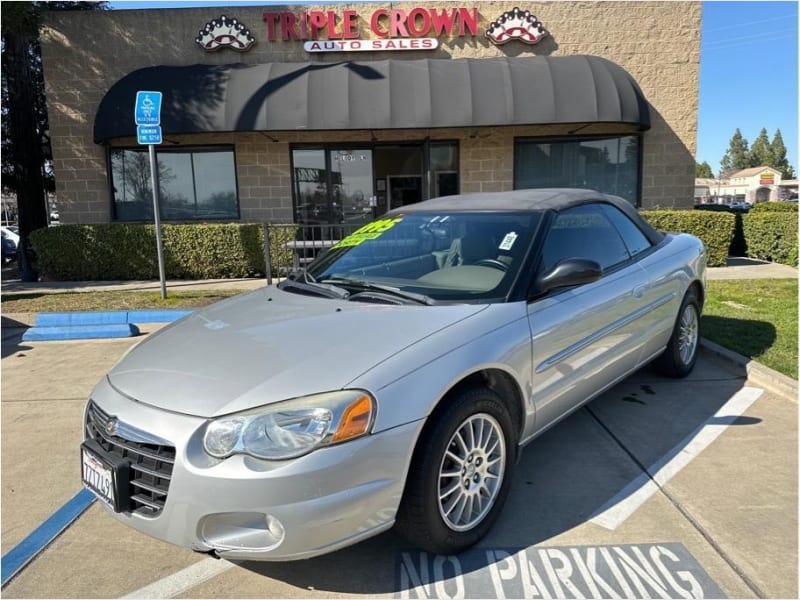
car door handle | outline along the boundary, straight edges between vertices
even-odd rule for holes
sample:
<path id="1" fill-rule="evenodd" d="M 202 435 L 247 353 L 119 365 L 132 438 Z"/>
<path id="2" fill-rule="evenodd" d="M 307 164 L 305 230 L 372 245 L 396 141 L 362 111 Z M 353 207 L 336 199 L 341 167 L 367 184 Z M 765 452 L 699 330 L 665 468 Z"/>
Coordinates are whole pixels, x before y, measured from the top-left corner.
<path id="1" fill-rule="evenodd" d="M 634 297 L 637 298 L 642 298 L 647 288 L 647 286 L 645 285 L 642 285 L 634 287 L 632 292 Z"/>

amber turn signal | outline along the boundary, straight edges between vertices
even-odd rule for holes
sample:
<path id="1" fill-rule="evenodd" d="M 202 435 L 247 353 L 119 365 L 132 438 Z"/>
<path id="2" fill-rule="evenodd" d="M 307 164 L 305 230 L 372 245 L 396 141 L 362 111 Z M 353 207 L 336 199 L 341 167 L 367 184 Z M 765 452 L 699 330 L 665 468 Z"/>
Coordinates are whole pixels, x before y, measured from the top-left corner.
<path id="1" fill-rule="evenodd" d="M 354 402 L 347 407 L 342 415 L 339 425 L 331 439 L 332 443 L 342 441 L 365 434 L 368 430 L 372 419 L 373 404 L 371 398 L 363 394 Z"/>

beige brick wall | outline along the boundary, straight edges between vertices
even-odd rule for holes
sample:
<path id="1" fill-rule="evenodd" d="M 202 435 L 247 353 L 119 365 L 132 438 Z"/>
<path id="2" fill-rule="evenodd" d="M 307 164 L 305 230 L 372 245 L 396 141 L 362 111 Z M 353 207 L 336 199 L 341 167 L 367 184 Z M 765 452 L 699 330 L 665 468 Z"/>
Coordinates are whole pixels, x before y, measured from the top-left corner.
<path id="1" fill-rule="evenodd" d="M 267 42 L 262 12 L 286 10 L 277 6 L 217 7 L 91 12 L 58 12 L 50 14 L 41 39 L 59 205 L 63 222 L 97 222 L 111 219 L 104 147 L 92 143 L 93 117 L 102 98 L 111 85 L 131 71 L 153 65 L 223 64 L 237 62 L 374 60 L 395 59 L 588 54 L 602 56 L 623 66 L 638 82 L 651 106 L 651 129 L 644 135 L 643 206 L 690 206 L 693 200 L 694 157 L 696 144 L 701 2 L 561 2 L 531 4 L 499 2 L 435 3 L 437 9 L 449 6 L 479 7 L 479 37 L 443 40 L 435 51 L 308 55 L 300 42 Z M 369 132 L 309 133 L 269 133 L 276 143 L 261 133 L 219 134 L 169 137 L 186 144 L 222 143 L 235 144 L 241 215 L 244 220 L 290 220 L 292 207 L 289 171 L 289 143 L 370 140 Z M 432 138 L 460 140 L 461 192 L 512 189 L 514 137 L 566 133 L 553 127 L 511 127 L 462 130 L 390 131 L 375 132 L 379 141 Z M 514 42 L 501 47 L 492 46 L 481 34 L 489 22 L 516 4 L 532 10 L 552 35 L 533 47 Z M 222 13 L 246 23 L 258 41 L 249 53 L 240 54 L 225 50 L 206 54 L 193 42 L 199 29 Z M 305 5 L 304 9 L 343 11 L 350 8 L 365 16 L 388 5 Z M 372 37 L 367 23 L 360 19 L 361 37 Z M 419 3 L 397 3 L 390 6 L 409 10 Z M 605 132 L 599 124 L 580 133 Z M 131 144 L 131 140 L 116 140 L 115 145 Z"/>

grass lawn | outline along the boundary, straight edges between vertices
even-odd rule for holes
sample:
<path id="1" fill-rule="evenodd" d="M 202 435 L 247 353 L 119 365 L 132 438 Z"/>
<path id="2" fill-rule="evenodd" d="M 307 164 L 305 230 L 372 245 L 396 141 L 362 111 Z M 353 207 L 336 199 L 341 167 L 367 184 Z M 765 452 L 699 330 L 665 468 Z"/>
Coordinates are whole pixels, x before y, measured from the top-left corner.
<path id="1" fill-rule="evenodd" d="M 798 375 L 798 281 L 793 279 L 760 279 L 756 280 L 708 280 L 705 304 L 701 326 L 701 336 L 737 352 L 791 377 L 797 379 Z"/>
<path id="2" fill-rule="evenodd" d="M 160 292 L 112 291 L 6 294 L 2 298 L 2 313 L 24 313 L 102 310 L 120 310 L 162 308 L 180 308 L 201 307 L 242 292 L 244 290 L 220 290 L 168 291 L 168 298 L 162 301 Z"/>

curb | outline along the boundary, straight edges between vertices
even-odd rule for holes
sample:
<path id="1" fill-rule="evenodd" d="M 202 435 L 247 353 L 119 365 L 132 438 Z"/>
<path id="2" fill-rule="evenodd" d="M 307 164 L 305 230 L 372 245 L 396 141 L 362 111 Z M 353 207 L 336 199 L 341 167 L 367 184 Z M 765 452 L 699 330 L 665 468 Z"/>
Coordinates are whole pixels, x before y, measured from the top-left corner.
<path id="1" fill-rule="evenodd" d="M 721 346 L 701 336 L 700 341 L 701 347 L 710 352 L 742 369 L 744 375 L 753 382 L 764 387 L 796 404 L 798 403 L 798 381 L 745 356 Z"/>
<path id="2" fill-rule="evenodd" d="M 45 341 L 56 341 L 90 339 L 125 338 L 139 336 L 140 330 L 135 324 L 106 324 L 51 326 L 37 326 L 27 329 L 22 336 L 22 342 Z"/>
<path id="3" fill-rule="evenodd" d="M 22 341 L 49 341 L 135 337 L 141 332 L 134 323 L 169 323 L 191 314 L 193 310 L 175 309 L 148 310 L 110 311 L 47 312 L 39 313 L 33 327 L 23 332 Z"/>
<path id="4" fill-rule="evenodd" d="M 119 325 L 139 323 L 169 323 L 192 313 L 194 310 L 184 309 L 140 309 L 142 310 L 86 311 L 58 312 L 46 312 L 38 313 L 35 323 L 35 327 L 43 327 L 101 325 Z"/>

